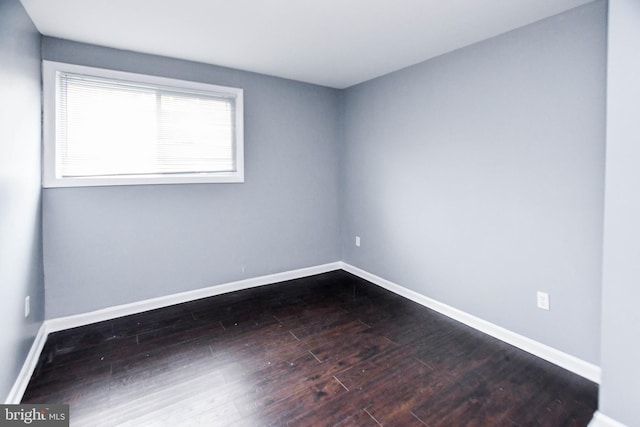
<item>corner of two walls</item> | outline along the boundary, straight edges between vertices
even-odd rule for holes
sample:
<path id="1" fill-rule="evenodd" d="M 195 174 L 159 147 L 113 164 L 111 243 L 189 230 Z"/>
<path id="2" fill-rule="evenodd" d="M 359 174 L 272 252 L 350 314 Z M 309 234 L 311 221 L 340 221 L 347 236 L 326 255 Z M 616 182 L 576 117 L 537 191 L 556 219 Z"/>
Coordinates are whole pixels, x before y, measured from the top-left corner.
<path id="1" fill-rule="evenodd" d="M 640 194 L 637 189 L 640 178 L 640 123 L 638 119 L 640 91 L 640 4 L 637 0 L 609 0 L 608 29 L 607 126 L 605 225 L 602 294 L 602 379 L 599 398 L 599 414 L 605 422 L 610 417 L 629 426 L 640 426 L 640 413 L 637 408 L 640 398 L 640 315 L 638 311 L 640 272 Z M 612 422 L 593 425 L 620 425 Z"/>

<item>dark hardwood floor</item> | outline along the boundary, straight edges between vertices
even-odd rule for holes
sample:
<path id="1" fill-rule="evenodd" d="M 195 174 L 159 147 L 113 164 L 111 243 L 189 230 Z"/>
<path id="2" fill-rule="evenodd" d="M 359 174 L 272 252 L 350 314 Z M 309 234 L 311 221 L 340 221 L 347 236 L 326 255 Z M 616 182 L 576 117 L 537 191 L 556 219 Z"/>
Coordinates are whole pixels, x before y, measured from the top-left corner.
<path id="1" fill-rule="evenodd" d="M 181 426 L 479 426 L 586 426 L 597 406 L 597 385 L 562 369 L 342 271 L 209 298 L 51 334 L 23 399 L 23 403 L 69 403 L 72 426 L 152 425 Z"/>

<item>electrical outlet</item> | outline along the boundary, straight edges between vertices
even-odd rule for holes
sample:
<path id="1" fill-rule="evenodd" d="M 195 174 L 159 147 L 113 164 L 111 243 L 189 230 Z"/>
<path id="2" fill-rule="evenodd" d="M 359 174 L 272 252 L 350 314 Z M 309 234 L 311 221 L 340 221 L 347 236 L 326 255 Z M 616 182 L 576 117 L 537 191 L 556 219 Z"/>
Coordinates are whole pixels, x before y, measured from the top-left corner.
<path id="1" fill-rule="evenodd" d="M 537 307 L 544 310 L 550 310 L 550 301 L 549 294 L 544 292 L 538 291 L 537 294 Z"/>
<path id="2" fill-rule="evenodd" d="M 25 299 L 24 304 L 24 308 L 25 318 L 27 318 L 29 316 L 30 312 L 30 296 L 26 296 Z"/>
<path id="3" fill-rule="evenodd" d="M 362 246 L 361 245 L 361 241 L 360 236 L 356 236 L 355 239 L 355 245 L 358 247 Z"/>

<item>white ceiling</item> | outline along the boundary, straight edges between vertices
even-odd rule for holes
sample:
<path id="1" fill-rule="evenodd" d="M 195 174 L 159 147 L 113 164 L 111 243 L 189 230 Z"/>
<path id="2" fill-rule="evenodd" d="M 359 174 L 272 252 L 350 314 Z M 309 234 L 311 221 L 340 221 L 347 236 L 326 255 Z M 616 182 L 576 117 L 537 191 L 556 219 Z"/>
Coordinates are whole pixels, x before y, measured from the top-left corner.
<path id="1" fill-rule="evenodd" d="M 338 88 L 344 88 L 525 25 L 592 1 L 586 0 L 209 0 L 21 0 L 40 32 L 45 35 L 100 45 L 191 60 L 246 70 Z"/>

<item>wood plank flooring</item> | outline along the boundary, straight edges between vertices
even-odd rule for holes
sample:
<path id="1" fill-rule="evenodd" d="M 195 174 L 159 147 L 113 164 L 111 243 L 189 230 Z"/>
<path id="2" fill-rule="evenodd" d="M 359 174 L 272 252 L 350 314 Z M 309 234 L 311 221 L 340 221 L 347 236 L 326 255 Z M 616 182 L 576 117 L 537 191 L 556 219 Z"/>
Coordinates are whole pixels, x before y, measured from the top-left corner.
<path id="1" fill-rule="evenodd" d="M 597 385 L 544 361 L 342 271 L 335 272 L 210 298 L 50 334 L 22 403 L 70 403 L 71 425 L 78 426 L 389 426 L 586 426 L 597 407 Z"/>

